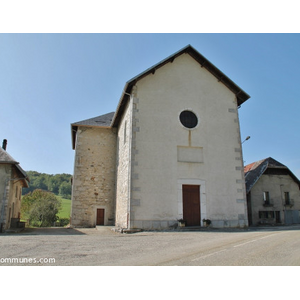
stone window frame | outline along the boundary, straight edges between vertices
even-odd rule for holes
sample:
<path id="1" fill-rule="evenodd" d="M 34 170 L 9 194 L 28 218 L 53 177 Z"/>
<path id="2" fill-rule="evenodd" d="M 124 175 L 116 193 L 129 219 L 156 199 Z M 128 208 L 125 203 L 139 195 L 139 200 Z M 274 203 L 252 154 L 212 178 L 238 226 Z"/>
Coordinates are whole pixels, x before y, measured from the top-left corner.
<path id="1" fill-rule="evenodd" d="M 183 128 L 187 130 L 194 130 L 198 128 L 201 120 L 199 116 L 193 109 L 189 108 L 185 108 L 181 110 L 178 114 L 178 118 L 179 122 L 182 127 Z M 189 111 L 193 113 L 197 118 L 197 125 L 194 127 L 193 128 L 189 128 L 183 125 L 180 119 L 180 116 L 182 112 L 184 112 L 185 111 Z"/>

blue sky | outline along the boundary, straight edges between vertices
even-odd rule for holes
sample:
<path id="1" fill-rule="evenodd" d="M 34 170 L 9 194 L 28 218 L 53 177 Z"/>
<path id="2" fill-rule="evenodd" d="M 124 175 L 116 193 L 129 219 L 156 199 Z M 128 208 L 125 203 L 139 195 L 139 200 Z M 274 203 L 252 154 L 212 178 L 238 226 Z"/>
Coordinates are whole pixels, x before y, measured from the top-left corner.
<path id="1" fill-rule="evenodd" d="M 126 81 L 187 45 L 190 44 L 250 95 L 250 99 L 239 108 L 242 140 L 250 134 L 251 138 L 243 144 L 244 160 L 247 164 L 270 156 L 286 165 L 300 178 L 300 147 L 299 130 L 300 92 L 299 88 L 300 42 L 300 34 L 245 34 L 184 33 L 130 34 L 103 33 L 91 34 L 1 34 L 0 35 L 0 117 L 1 121 L 0 140 L 8 139 L 7 151 L 18 161 L 25 170 L 34 170 L 50 174 L 63 173 L 73 173 L 74 152 L 71 146 L 71 123 L 115 111 Z"/>

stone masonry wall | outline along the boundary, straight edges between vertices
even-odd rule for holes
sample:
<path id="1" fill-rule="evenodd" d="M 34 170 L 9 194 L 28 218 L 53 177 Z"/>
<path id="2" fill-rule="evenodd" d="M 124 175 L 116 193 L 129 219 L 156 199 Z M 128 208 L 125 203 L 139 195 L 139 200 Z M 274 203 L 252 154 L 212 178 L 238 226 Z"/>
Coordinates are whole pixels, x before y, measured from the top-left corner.
<path id="1" fill-rule="evenodd" d="M 284 214 L 284 210 L 293 210 L 300 211 L 300 196 L 299 187 L 292 178 L 288 175 L 275 175 L 263 174 L 257 182 L 253 187 L 251 191 L 251 198 L 252 220 L 253 225 L 258 225 L 262 221 L 265 223 L 276 223 L 275 217 L 274 215 L 274 219 L 268 219 L 264 220 L 259 218 L 259 211 L 269 211 L 273 212 L 278 211 L 280 214 L 281 223 L 285 223 Z M 270 205 L 264 206 L 263 192 L 269 191 Z M 290 196 L 291 206 L 285 206 L 284 197 L 284 192 L 289 192 Z"/>
<path id="2" fill-rule="evenodd" d="M 11 225 L 11 218 L 18 218 L 20 217 L 21 205 L 21 198 L 22 192 L 23 182 L 19 180 L 11 180 L 9 185 L 10 185 L 8 201 L 7 223 L 7 227 L 8 229 Z M 11 179 L 13 178 L 17 178 L 19 177 L 17 172 L 16 172 L 15 168 L 12 168 L 12 172 Z"/>
<path id="3" fill-rule="evenodd" d="M 116 135 L 115 130 L 110 128 L 90 127 L 80 126 L 77 131 L 75 157 L 72 193 L 71 225 L 75 227 L 94 227 L 96 224 L 96 214 L 98 208 L 105 209 L 104 221 L 104 225 L 114 225 L 115 221 L 114 207 L 115 191 Z"/>
<path id="4" fill-rule="evenodd" d="M 9 225 L 8 218 L 9 197 L 10 189 L 10 185 L 9 180 L 11 177 L 12 168 L 11 165 L 7 164 L 0 164 L 0 220 L 2 221 L 3 225 L 3 229 L 7 229 Z"/>
<path id="5" fill-rule="evenodd" d="M 132 123 L 132 104 L 133 103 L 129 102 L 126 108 L 122 119 L 118 128 L 118 140 L 117 163 L 117 176 L 116 199 L 116 227 L 123 228 L 129 227 L 130 217 L 129 215 L 130 211 L 129 207 L 130 203 L 131 187 L 131 161 Z"/>

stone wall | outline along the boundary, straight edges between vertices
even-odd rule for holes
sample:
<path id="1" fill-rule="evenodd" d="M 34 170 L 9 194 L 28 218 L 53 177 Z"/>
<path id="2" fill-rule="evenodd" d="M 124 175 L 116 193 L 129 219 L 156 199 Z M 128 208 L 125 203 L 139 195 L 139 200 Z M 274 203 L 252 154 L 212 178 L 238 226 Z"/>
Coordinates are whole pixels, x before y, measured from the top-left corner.
<path id="1" fill-rule="evenodd" d="M 8 164 L 0 164 L 0 220 L 3 224 L 3 230 L 8 228 L 8 215 L 9 199 L 10 185 L 9 180 L 11 177 L 12 170 L 12 166 Z"/>
<path id="2" fill-rule="evenodd" d="M 295 210 L 300 211 L 300 194 L 299 187 L 292 178 L 288 175 L 269 175 L 263 174 L 251 190 L 251 201 L 252 223 L 254 226 L 262 222 L 272 224 L 276 222 L 274 212 L 274 219 L 268 218 L 269 219 L 259 218 L 259 211 L 280 212 L 280 218 L 282 223 L 285 223 L 284 216 L 284 210 Z M 284 192 L 289 192 L 290 196 L 291 204 L 290 206 L 285 206 L 284 196 Z M 264 192 L 269 192 L 269 205 L 264 205 Z"/>
<path id="3" fill-rule="evenodd" d="M 96 224 L 96 219 L 97 209 L 105 209 L 104 221 L 104 225 L 114 225 L 115 221 L 114 207 L 115 191 L 115 176 L 116 150 L 116 134 L 115 130 L 110 128 L 92 127 L 79 126 L 77 131 L 75 152 L 74 173 L 73 177 L 72 194 L 71 221 L 71 225 L 75 227 L 94 227 Z"/>
<path id="4" fill-rule="evenodd" d="M 16 171 L 14 166 L 9 164 L 0 164 L 0 218 L 4 224 L 3 227 L 4 230 L 10 228 L 10 222 L 11 218 L 20 218 L 21 200 L 23 182 L 19 180 L 10 180 L 13 178 L 19 178 L 18 174 Z"/>
<path id="5" fill-rule="evenodd" d="M 23 181 L 17 180 L 11 180 L 10 183 L 9 205 L 10 217 L 11 218 L 20 218 L 21 204 L 21 197 L 22 193 Z M 12 178 L 18 178 L 19 176 L 15 169 L 16 168 L 12 168 Z"/>
<path id="6" fill-rule="evenodd" d="M 132 100 L 130 100 L 124 112 L 123 117 L 119 125 L 118 130 L 117 162 L 117 175 L 116 182 L 117 180 L 116 195 L 116 227 L 121 228 L 128 228 L 130 220 L 130 211 L 131 183 L 131 167 L 132 133 Z"/>

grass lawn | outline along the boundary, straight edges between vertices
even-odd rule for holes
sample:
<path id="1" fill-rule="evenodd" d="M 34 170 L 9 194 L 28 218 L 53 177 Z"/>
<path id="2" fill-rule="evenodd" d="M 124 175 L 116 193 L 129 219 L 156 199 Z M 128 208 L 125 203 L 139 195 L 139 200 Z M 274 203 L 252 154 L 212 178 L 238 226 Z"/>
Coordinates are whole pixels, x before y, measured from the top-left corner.
<path id="1" fill-rule="evenodd" d="M 59 198 L 61 200 L 62 204 L 61 209 L 58 214 L 59 218 L 70 218 L 71 204 L 71 200 L 69 199 L 62 198 L 61 196 L 57 196 L 57 198 Z"/>

